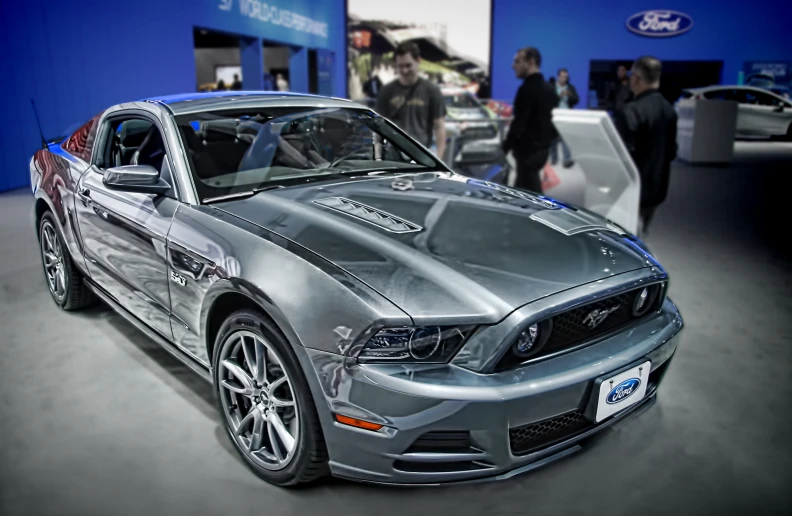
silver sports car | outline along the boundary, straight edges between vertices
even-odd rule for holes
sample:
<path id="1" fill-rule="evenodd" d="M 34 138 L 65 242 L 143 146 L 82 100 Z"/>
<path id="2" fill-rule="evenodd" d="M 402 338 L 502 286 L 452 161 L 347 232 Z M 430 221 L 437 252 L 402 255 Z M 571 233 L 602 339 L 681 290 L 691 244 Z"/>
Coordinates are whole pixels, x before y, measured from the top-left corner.
<path id="1" fill-rule="evenodd" d="M 391 123 L 369 109 L 345 100 L 284 93 L 225 92 L 156 98 L 116 105 L 94 117 L 64 141 L 48 144 L 29 161 L 35 199 L 32 214 L 38 234 L 46 282 L 57 305 L 72 311 L 100 298 L 211 384 L 230 440 L 253 472 L 274 485 L 293 485 L 331 474 L 356 480 L 398 484 L 425 484 L 511 477 L 577 450 L 582 440 L 652 403 L 677 346 L 683 321 L 667 294 L 668 276 L 642 242 L 605 218 L 545 197 L 456 174 Z"/>
<path id="2" fill-rule="evenodd" d="M 736 125 L 736 136 L 742 138 L 771 137 L 781 137 L 792 142 L 792 102 L 771 91 L 762 88 L 751 86 L 732 86 L 726 85 L 683 90 L 681 98 L 689 98 L 715 100 L 729 100 L 738 102 L 738 111 Z"/>

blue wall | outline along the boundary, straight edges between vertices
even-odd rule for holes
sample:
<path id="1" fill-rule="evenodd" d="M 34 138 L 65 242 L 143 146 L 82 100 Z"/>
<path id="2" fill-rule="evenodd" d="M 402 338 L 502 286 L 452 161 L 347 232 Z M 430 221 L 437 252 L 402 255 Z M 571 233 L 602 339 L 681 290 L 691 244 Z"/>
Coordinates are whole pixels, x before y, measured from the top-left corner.
<path id="1" fill-rule="evenodd" d="M 279 25 L 243 14 L 242 7 L 253 13 L 264 0 L 136 0 L 129 2 L 106 0 L 1 0 L 0 5 L 0 69 L 2 76 L 0 103 L 0 191 L 28 185 L 28 159 L 39 146 L 40 138 L 29 101 L 34 98 L 46 137 L 56 136 L 72 123 L 85 120 L 113 104 L 151 96 L 194 91 L 196 75 L 193 48 L 193 30 L 195 26 L 300 46 L 326 49 L 335 53 L 331 93 L 342 97 L 347 89 L 343 55 L 346 42 L 344 0 L 265 0 L 267 5 L 282 8 L 327 25 L 326 36 Z"/>
<path id="2" fill-rule="evenodd" d="M 715 60 L 724 62 L 722 83 L 735 83 L 744 60 L 792 60 L 792 32 L 788 26 L 792 17 L 792 0 L 625 0 L 594 1 L 590 0 L 539 1 L 531 0 L 494 0 L 493 18 L 492 77 L 494 98 L 512 100 L 519 84 L 511 69 L 512 58 L 519 47 L 532 46 L 539 48 L 543 56 L 542 70 L 545 76 L 554 75 L 559 67 L 568 67 L 572 81 L 580 91 L 587 89 L 590 60 L 632 59 L 644 54 L 654 55 L 662 60 Z M 693 18 L 694 26 L 690 31 L 679 36 L 664 38 L 643 37 L 628 31 L 625 22 L 632 14 L 651 9 L 676 10 Z"/>

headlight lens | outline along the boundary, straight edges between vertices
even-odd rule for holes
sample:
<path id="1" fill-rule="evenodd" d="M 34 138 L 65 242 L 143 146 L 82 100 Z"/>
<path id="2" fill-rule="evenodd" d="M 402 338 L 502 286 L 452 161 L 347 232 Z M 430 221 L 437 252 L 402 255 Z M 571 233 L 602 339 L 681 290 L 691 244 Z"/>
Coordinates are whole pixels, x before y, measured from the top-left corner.
<path id="1" fill-rule="evenodd" d="M 459 350 L 474 330 L 474 326 L 457 327 L 423 326 L 421 327 L 406 327 L 382 329 L 366 343 L 358 356 L 359 362 L 447 363 Z"/>
<path id="2" fill-rule="evenodd" d="M 513 354 L 520 360 L 526 360 L 538 354 L 543 348 L 552 333 L 552 319 L 547 319 L 532 324 L 521 332 L 514 343 L 511 348 Z"/>
<path id="3" fill-rule="evenodd" d="M 528 354 L 536 343 L 538 335 L 538 324 L 534 323 L 527 329 L 521 333 L 516 344 L 517 352 L 523 354 Z"/>

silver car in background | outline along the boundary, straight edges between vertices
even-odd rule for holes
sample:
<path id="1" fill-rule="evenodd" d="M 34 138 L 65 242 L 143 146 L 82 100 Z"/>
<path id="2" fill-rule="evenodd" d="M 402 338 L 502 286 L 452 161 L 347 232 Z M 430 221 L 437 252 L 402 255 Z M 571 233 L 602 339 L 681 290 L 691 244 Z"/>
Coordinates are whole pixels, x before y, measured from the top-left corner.
<path id="1" fill-rule="evenodd" d="M 772 137 L 783 137 L 792 142 L 792 102 L 766 89 L 750 86 L 725 85 L 683 90 L 683 98 L 696 98 L 714 100 L 729 100 L 738 102 L 738 111 L 736 131 L 736 136 L 741 138 Z"/>
<path id="2" fill-rule="evenodd" d="M 286 93 L 222 92 L 153 98 L 109 107 L 61 142 L 49 144 L 34 154 L 29 166 L 35 199 L 31 215 L 37 232 L 46 284 L 55 303 L 66 311 L 80 309 L 100 298 L 213 386 L 220 418 L 236 451 L 255 474 L 282 487 L 312 481 L 328 474 L 377 483 L 422 484 L 507 478 L 570 454 L 584 439 L 651 405 L 676 350 L 683 321 L 667 294 L 669 276 L 641 241 L 606 219 L 546 197 L 457 174 L 388 121 L 367 108 L 345 100 Z"/>

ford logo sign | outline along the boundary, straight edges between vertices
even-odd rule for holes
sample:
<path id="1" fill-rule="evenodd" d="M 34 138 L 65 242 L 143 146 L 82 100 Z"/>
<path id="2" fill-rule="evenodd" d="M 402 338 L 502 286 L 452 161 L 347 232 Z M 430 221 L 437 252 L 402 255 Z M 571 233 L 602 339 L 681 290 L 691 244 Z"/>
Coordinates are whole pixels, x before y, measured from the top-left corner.
<path id="1" fill-rule="evenodd" d="M 650 10 L 635 14 L 628 18 L 626 22 L 627 28 L 631 31 L 642 36 L 655 37 L 669 37 L 682 34 L 690 30 L 693 26 L 693 19 L 684 13 L 667 10 Z"/>
<path id="2" fill-rule="evenodd" d="M 630 378 L 620 383 L 609 392 L 606 398 L 606 404 L 616 404 L 628 398 L 637 391 L 641 383 L 641 380 L 637 378 Z"/>

